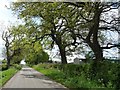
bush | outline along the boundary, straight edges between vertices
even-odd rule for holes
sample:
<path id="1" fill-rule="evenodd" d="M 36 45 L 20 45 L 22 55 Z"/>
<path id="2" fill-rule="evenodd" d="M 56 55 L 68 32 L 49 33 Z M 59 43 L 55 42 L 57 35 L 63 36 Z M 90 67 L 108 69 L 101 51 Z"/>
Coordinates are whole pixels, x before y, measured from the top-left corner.
<path id="1" fill-rule="evenodd" d="M 114 81 L 114 85 L 116 90 L 120 90 L 120 65 L 117 65 L 116 72 L 117 70 L 116 74 L 117 72 L 115 80 Z"/>
<path id="2" fill-rule="evenodd" d="M 116 63 L 112 63 L 108 61 L 103 61 L 99 62 L 95 62 L 80 64 L 75 65 L 77 64 L 41 64 L 37 65 L 37 68 L 40 67 L 44 69 L 57 69 L 59 71 L 64 73 L 65 77 L 68 76 L 66 77 L 72 78 L 76 77 L 80 77 L 85 76 L 83 77 L 87 80 L 84 82 L 90 81 L 95 82 L 95 84 L 101 87 L 112 88 L 116 88 L 116 90 L 120 89 L 120 64 Z M 93 83 L 89 84 L 87 85 L 93 85 L 91 84 Z M 71 78 L 70 80 L 72 80 Z M 75 82 L 77 82 L 76 80 Z M 77 85 L 76 87 L 78 87 Z"/>
<path id="3" fill-rule="evenodd" d="M 6 64 L 7 62 L 8 61 L 4 59 L 3 61 L 2 59 L 2 64 Z"/>
<path id="4" fill-rule="evenodd" d="M 17 64 L 13 64 L 13 67 L 19 70 L 21 70 L 22 67 L 21 66 Z"/>
<path id="5" fill-rule="evenodd" d="M 117 73 L 116 68 L 117 64 L 106 61 L 102 61 L 104 62 L 98 62 L 100 63 L 96 62 L 98 63 L 94 62 L 89 65 L 91 65 L 89 69 L 89 73 L 88 76 L 90 80 L 96 81 L 96 83 L 103 85 L 105 87 L 110 87 L 108 88 L 113 87 L 114 87 L 114 82 L 116 79 L 116 73 L 117 75 L 116 71 Z"/>
<path id="6" fill-rule="evenodd" d="M 120 83 L 120 64 L 114 63 L 112 63 L 108 61 L 104 61 L 100 62 L 92 62 L 89 64 L 78 64 L 80 65 L 71 64 L 61 65 L 63 66 L 59 65 L 59 68 L 63 67 L 62 68 L 61 70 L 68 76 L 74 77 L 84 75 L 87 80 L 90 80 L 96 82 L 96 84 L 101 85 L 103 86 L 101 87 L 115 88 L 120 89 L 120 85 L 119 87 Z"/>
<path id="7" fill-rule="evenodd" d="M 2 71 L 7 70 L 8 69 L 6 64 L 2 64 L 1 67 L 2 65 Z"/>
<path id="8" fill-rule="evenodd" d="M 80 75 L 79 72 L 76 71 L 79 69 L 81 73 L 83 69 L 82 67 L 81 69 L 82 65 L 68 64 L 69 65 L 65 64 L 67 65 L 57 64 L 50 64 L 52 65 L 46 64 L 38 64 L 40 65 L 35 65 L 34 68 L 35 69 L 41 72 L 47 76 L 53 79 L 54 80 L 55 80 L 60 83 L 71 89 L 72 87 L 73 89 L 74 90 L 74 88 L 78 88 L 78 89 L 79 90 L 80 90 L 79 88 L 96 88 L 99 87 L 95 82 L 91 81 L 86 79 L 84 75 Z M 45 68 L 47 67 L 52 67 L 50 68 Z M 60 68 L 62 70 L 59 70 L 59 66 Z M 86 67 L 85 64 L 84 67 Z M 71 73 L 70 71 L 71 69 Z"/>

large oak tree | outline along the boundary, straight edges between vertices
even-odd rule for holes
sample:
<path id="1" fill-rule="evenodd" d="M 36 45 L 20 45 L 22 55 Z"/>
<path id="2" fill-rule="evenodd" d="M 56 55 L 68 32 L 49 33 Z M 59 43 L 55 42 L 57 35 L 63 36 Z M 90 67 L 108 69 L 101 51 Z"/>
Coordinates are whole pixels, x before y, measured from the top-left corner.
<path id="1" fill-rule="evenodd" d="M 94 53 L 96 58 L 96 61 L 100 61 L 103 60 L 103 49 L 110 49 L 110 48 L 118 46 L 119 45 L 114 44 L 110 44 L 113 45 L 109 47 L 109 42 L 104 48 L 102 44 L 101 46 L 100 39 L 102 42 L 101 36 L 102 35 L 100 35 L 102 31 L 115 31 L 119 33 L 118 26 L 118 19 L 113 17 L 109 20 L 106 20 L 107 15 L 106 17 L 105 13 L 109 13 L 111 10 L 116 9 L 120 6 L 114 7 L 112 6 L 116 4 L 116 3 L 95 2 L 74 2 L 60 3 L 62 2 L 56 3 L 43 3 L 37 2 L 39 3 L 33 3 L 28 2 L 24 3 L 13 3 L 12 8 L 12 10 L 16 12 L 17 15 L 18 13 L 19 18 L 24 19 L 26 24 L 26 27 L 33 28 L 33 33 L 32 31 L 31 36 L 35 38 L 35 41 L 37 41 L 44 38 L 49 38 L 47 39 L 52 40 L 52 44 L 54 44 L 54 43 L 58 45 L 61 57 L 62 63 L 67 63 L 66 56 L 66 47 L 70 47 L 69 46 L 78 44 L 81 40 L 82 41 L 85 43 L 87 43 Z M 36 24 L 33 26 L 30 24 L 28 23 L 31 21 Z M 79 42 L 77 42 L 78 40 L 79 37 Z"/>
<path id="2" fill-rule="evenodd" d="M 77 20 L 78 16 L 74 14 L 76 12 L 72 11 L 76 8 L 70 7 L 68 6 L 70 5 L 63 3 L 14 3 L 13 6 L 13 11 L 16 11 L 20 18 L 23 18 L 25 20 L 27 27 L 31 27 L 31 25 L 29 25 L 29 21 L 32 21 L 36 23 L 37 24 L 34 29 L 34 32 L 36 33 L 32 33 L 32 36 L 36 38 L 36 41 L 42 39 L 46 37 L 47 38 L 51 40 L 51 44 L 57 44 L 60 52 L 61 58 L 63 64 L 67 63 L 66 54 L 66 47 L 68 47 L 72 45 L 75 45 L 76 42 L 77 44 L 76 37 L 72 28 L 74 26 L 74 22 L 71 22 Z M 48 38 L 49 37 L 51 38 Z"/>

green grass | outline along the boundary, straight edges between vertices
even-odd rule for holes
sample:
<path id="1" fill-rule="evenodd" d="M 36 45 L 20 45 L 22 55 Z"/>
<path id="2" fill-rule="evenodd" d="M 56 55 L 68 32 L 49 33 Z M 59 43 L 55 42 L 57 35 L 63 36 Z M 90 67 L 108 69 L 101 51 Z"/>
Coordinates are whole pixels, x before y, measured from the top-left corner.
<path id="1" fill-rule="evenodd" d="M 47 68 L 47 63 L 45 67 L 44 64 L 40 64 L 38 65 L 33 66 L 34 69 L 44 74 L 54 80 L 60 83 L 69 88 L 84 88 L 88 89 L 89 87 L 89 90 L 93 90 L 93 88 L 105 88 L 101 85 L 99 85 L 93 81 L 88 80 L 83 76 L 85 75 L 78 76 L 74 75 L 73 77 L 71 76 L 66 75 L 65 73 L 57 69 L 50 67 L 50 66 L 49 64 Z M 107 90 L 107 89 L 108 88 L 104 89 Z"/>
<path id="2" fill-rule="evenodd" d="M 0 71 L 0 77 L 1 75 L 0 80 L 0 85 L 2 86 L 15 74 L 18 70 L 14 68 L 10 68 L 10 69 L 4 71 Z"/>

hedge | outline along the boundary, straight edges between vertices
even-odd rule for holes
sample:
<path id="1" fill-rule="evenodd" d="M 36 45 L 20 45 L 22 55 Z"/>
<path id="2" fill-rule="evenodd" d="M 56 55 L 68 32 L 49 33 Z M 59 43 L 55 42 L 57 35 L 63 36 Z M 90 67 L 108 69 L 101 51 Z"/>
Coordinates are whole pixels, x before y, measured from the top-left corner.
<path id="1" fill-rule="evenodd" d="M 67 76 L 72 77 L 85 76 L 86 79 L 89 80 L 96 82 L 98 85 L 102 85 L 103 87 L 112 88 L 116 88 L 116 90 L 119 90 L 120 88 L 120 64 L 118 63 L 112 63 L 108 61 L 104 61 L 100 62 L 96 62 L 98 63 L 94 62 L 89 63 L 77 64 L 40 64 L 40 67 L 42 67 L 46 69 L 48 69 L 52 68 L 57 69 L 65 73 Z"/>

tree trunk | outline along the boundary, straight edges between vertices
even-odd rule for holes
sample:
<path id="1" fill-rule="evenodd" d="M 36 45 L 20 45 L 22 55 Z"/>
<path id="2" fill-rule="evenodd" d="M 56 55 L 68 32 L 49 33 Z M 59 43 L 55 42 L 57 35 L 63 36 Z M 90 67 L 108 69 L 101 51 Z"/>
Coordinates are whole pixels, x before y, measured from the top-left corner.
<path id="1" fill-rule="evenodd" d="M 7 69 L 9 69 L 10 65 L 10 59 L 8 57 L 7 62 Z"/>
<path id="2" fill-rule="evenodd" d="M 65 48 L 64 44 L 62 44 L 61 37 L 62 36 L 57 35 L 59 36 L 55 36 L 53 31 L 52 34 L 53 32 L 52 37 L 53 41 L 55 41 L 58 46 L 60 52 L 61 60 L 62 64 L 67 64 L 67 61 Z M 56 37 L 57 37 L 57 38 L 56 39 Z"/>
<path id="3" fill-rule="evenodd" d="M 95 13 L 93 20 L 93 25 L 91 29 L 90 27 L 90 31 L 87 38 L 87 42 L 93 51 L 95 56 L 96 61 L 102 61 L 103 59 L 103 51 L 101 47 L 100 46 L 98 39 L 98 33 L 100 18 L 101 14 L 101 10 L 99 10 L 99 6 L 100 5 L 96 4 Z"/>
<path id="4" fill-rule="evenodd" d="M 60 51 L 61 59 L 62 64 L 67 64 L 67 61 L 65 49 L 63 46 L 59 45 L 58 46 Z"/>
<path id="5" fill-rule="evenodd" d="M 96 51 L 95 53 L 96 61 L 102 61 L 103 59 L 103 55 L 102 51 Z"/>
<path id="6" fill-rule="evenodd" d="M 10 59 L 9 52 L 9 48 L 7 47 L 6 46 L 7 52 L 6 51 L 7 57 L 7 68 L 11 67 L 10 66 Z"/>
<path id="7" fill-rule="evenodd" d="M 96 43 L 87 42 L 90 47 L 94 53 L 95 57 L 95 60 L 98 61 L 102 61 L 103 59 L 103 50 L 100 46 L 99 43 L 98 43 L 94 42 Z"/>
<path id="8" fill-rule="evenodd" d="M 92 48 L 93 52 L 94 52 L 96 61 L 102 61 L 103 59 L 103 51 L 99 45 L 94 44 Z"/>

